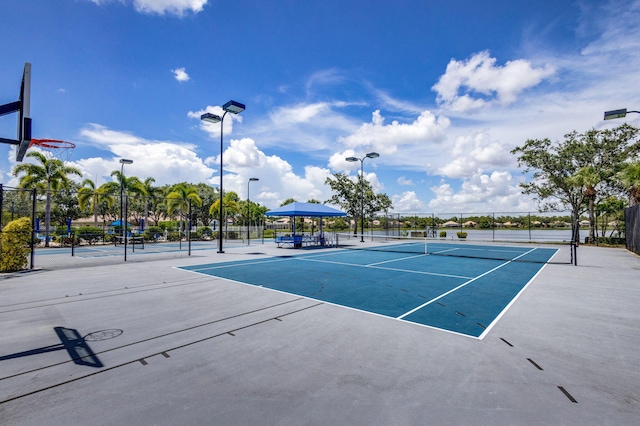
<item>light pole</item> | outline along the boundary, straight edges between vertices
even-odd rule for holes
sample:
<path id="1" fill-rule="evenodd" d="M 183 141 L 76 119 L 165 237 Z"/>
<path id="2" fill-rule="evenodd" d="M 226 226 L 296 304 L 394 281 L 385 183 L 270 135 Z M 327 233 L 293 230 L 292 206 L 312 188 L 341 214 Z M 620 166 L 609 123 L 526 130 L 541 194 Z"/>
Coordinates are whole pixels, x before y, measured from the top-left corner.
<path id="1" fill-rule="evenodd" d="M 123 158 L 118 161 L 121 163 L 120 187 L 121 191 L 120 196 L 120 222 L 121 228 L 123 225 L 124 205 L 124 180 L 125 178 L 123 173 L 125 164 L 132 164 L 133 160 Z M 122 237 L 126 237 L 125 230 L 123 226 Z"/>
<path id="2" fill-rule="evenodd" d="M 361 180 L 360 184 L 361 188 L 361 242 L 364 242 L 364 181 L 363 166 L 365 158 L 378 158 L 379 154 L 376 152 L 367 153 L 363 158 L 348 157 L 344 159 L 349 162 L 353 162 L 360 161 L 361 165 Z"/>
<path id="3" fill-rule="evenodd" d="M 250 202 L 249 187 L 251 182 L 255 181 L 259 181 L 259 178 L 251 178 L 248 180 L 247 189 L 247 237 L 248 245 L 250 245 Z"/>
<path id="4" fill-rule="evenodd" d="M 604 114 L 604 120 L 608 120 L 627 117 L 626 116 L 627 113 L 640 113 L 640 111 L 629 111 L 628 112 L 626 108 L 622 109 L 607 111 Z"/>
<path id="5" fill-rule="evenodd" d="M 211 113 L 206 113 L 201 116 L 201 120 L 213 123 L 221 122 L 220 139 L 220 177 L 219 192 L 220 196 L 219 203 L 219 231 L 218 236 L 219 244 L 218 253 L 224 253 L 222 240 L 223 202 L 223 127 L 224 119 L 227 113 L 238 114 L 245 110 L 245 105 L 235 101 L 231 100 L 224 104 L 222 108 L 225 111 L 222 117 Z"/>
<path id="6" fill-rule="evenodd" d="M 124 208 L 124 182 L 125 178 L 123 173 L 125 164 L 132 164 L 133 160 L 123 158 L 118 161 L 121 163 L 120 188 L 121 186 L 120 197 L 120 225 L 122 228 L 122 234 L 124 247 L 125 257 L 126 262 L 126 226 L 123 225 L 123 220 L 124 212 L 127 212 Z"/>

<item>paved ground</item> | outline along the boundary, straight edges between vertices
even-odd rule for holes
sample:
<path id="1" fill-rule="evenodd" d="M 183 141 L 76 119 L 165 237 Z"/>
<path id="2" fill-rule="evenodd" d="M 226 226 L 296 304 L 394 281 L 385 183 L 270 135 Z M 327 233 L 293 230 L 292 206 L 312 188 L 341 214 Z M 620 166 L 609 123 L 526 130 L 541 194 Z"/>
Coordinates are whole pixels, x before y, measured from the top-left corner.
<path id="1" fill-rule="evenodd" d="M 125 424 L 318 425 L 510 424 L 633 425 L 640 424 L 640 309 L 640 258 L 622 249 L 579 247 L 579 266 L 547 265 L 483 340 L 471 338 L 230 281 L 188 273 L 173 266 L 254 258 L 276 254 L 296 254 L 295 250 L 277 249 L 270 244 L 228 249 L 226 253 L 198 252 L 190 257 L 172 255 L 131 257 L 127 263 L 115 260 L 108 265 L 74 259 L 64 266 L 4 276 L 0 280 L 0 425 L 121 425 Z M 67 349 L 96 353 L 83 365 L 73 363 L 54 328 L 65 332 Z M 74 342 L 74 333 L 85 338 Z"/>

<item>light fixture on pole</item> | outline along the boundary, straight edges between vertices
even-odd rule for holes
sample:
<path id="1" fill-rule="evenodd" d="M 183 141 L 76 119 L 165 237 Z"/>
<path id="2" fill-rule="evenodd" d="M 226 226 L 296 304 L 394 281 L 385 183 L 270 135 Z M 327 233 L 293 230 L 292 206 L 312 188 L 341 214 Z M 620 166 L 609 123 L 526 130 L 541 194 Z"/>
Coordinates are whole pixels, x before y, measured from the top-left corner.
<path id="1" fill-rule="evenodd" d="M 250 209 L 250 202 L 249 187 L 251 182 L 255 181 L 259 181 L 259 178 L 251 178 L 248 180 L 247 189 L 247 241 L 249 246 L 250 244 L 250 216 L 251 218 Z"/>
<path id="2" fill-rule="evenodd" d="M 201 114 L 201 120 L 213 123 L 221 122 L 220 139 L 220 170 L 219 199 L 219 217 L 218 248 L 218 253 L 224 253 L 222 240 L 223 238 L 222 230 L 223 212 L 223 127 L 224 119 L 227 113 L 238 114 L 245 110 L 245 105 L 232 100 L 224 104 L 222 108 L 224 110 L 224 114 L 220 116 L 210 113 Z"/>
<path id="3" fill-rule="evenodd" d="M 640 113 L 640 111 L 629 111 L 625 108 L 623 109 L 622 109 L 607 111 L 604 114 L 604 120 L 608 120 L 622 118 L 626 117 L 627 112 L 628 113 Z"/>
<path id="4" fill-rule="evenodd" d="M 361 180 L 360 184 L 361 188 L 361 242 L 364 242 L 364 179 L 363 166 L 365 158 L 378 158 L 379 154 L 376 152 L 372 152 L 365 155 L 362 159 L 355 157 L 348 157 L 344 159 L 349 162 L 353 162 L 360 161 L 361 165 L 361 174 L 360 176 Z M 357 229 L 357 223 L 356 226 Z"/>
<path id="5" fill-rule="evenodd" d="M 123 158 L 118 161 L 121 163 L 120 188 L 121 189 L 120 194 L 120 225 L 122 229 L 122 235 L 125 251 L 125 262 L 126 260 L 126 227 L 123 221 L 123 217 L 126 211 L 124 207 L 124 183 L 125 179 L 124 172 L 124 164 L 132 164 L 133 160 Z"/>

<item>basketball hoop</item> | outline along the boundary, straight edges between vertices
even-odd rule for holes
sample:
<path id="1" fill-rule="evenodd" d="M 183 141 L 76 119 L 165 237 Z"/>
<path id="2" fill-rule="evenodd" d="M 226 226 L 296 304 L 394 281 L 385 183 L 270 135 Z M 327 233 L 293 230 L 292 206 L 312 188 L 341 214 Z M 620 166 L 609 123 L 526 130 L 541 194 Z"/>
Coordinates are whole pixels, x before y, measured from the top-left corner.
<path id="1" fill-rule="evenodd" d="M 75 143 L 60 140 L 48 139 L 32 139 L 29 147 L 36 146 L 50 159 L 55 158 L 63 162 L 69 161 L 72 152 L 75 147 Z"/>

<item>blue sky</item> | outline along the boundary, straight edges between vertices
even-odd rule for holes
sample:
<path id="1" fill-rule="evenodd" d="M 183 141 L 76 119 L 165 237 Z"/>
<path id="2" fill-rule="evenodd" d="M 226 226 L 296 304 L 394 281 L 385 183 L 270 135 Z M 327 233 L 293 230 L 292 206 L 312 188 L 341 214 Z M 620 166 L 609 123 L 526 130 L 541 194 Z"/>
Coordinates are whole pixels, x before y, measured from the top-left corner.
<path id="1" fill-rule="evenodd" d="M 221 113 L 221 105 L 232 98 L 248 106 L 240 116 L 224 119 L 224 188 L 246 197 L 248 178 L 261 179 L 251 184 L 251 200 L 275 209 L 286 198 L 327 200 L 332 195 L 324 182 L 332 173 L 346 172 L 355 177 L 361 165 L 343 159 L 376 151 L 381 157 L 364 161 L 365 175 L 376 190 L 390 195 L 396 212 L 500 212 L 536 210 L 535 201 L 521 194 L 518 185 L 525 178 L 509 151 L 530 138 L 562 139 L 565 133 L 621 124 L 601 121 L 605 109 L 640 109 L 640 1 L 476 0 L 442 2 L 418 0 L 323 0 L 3 0 L 0 4 L 0 104 L 16 101 L 24 62 L 32 63 L 31 115 L 33 119 L 33 137 L 67 140 L 77 144 L 70 161 L 99 185 L 107 181 L 123 157 L 135 161 L 124 172 L 143 178 L 154 177 L 157 184 L 208 182 L 215 187 L 219 181 L 220 125 L 203 123 L 199 118 L 203 112 Z M 2 144 L 0 155 L 0 182 L 13 187 L 18 182 L 9 172 L 16 163 L 14 147 Z M 17 114 L 0 116 L 0 137 L 15 138 Z M 628 116 L 626 121 L 640 126 L 638 114 Z"/>

